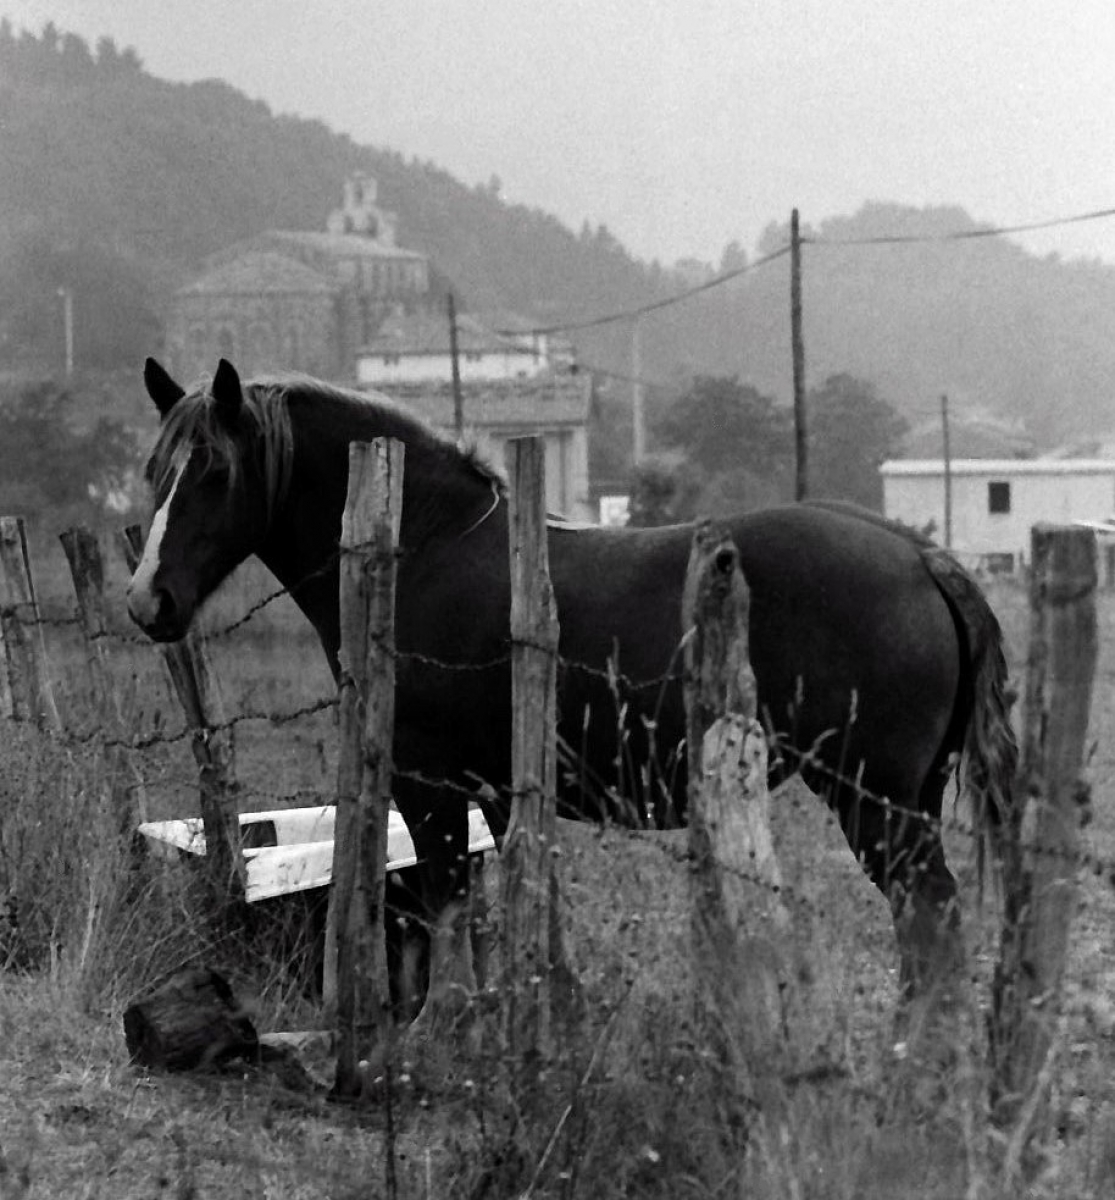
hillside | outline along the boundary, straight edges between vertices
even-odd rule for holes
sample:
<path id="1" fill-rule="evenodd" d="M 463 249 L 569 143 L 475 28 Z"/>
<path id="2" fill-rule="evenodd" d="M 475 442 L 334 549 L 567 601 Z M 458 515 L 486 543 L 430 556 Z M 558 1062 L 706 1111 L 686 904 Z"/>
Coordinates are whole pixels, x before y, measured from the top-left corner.
<path id="1" fill-rule="evenodd" d="M 988 413 L 1023 421 L 1040 442 L 1050 443 L 1087 430 L 1115 428 L 1115 268 L 1096 262 L 1037 258 L 1004 238 L 931 240 L 916 244 L 842 245 L 836 243 L 888 236 L 939 238 L 986 228 L 959 208 L 914 209 L 872 203 L 851 217 L 832 218 L 802 233 L 815 241 L 803 248 L 803 312 L 808 373 L 814 381 L 841 370 L 868 379 L 915 423 L 936 410 L 939 394 L 948 393 L 955 413 L 972 418 Z M 736 371 L 755 385 L 787 400 L 789 392 L 788 266 L 785 257 L 680 308 L 674 333 L 685 329 L 693 360 L 705 369 Z M 788 228 L 771 226 L 758 250 L 768 252 L 788 241 Z"/>
<path id="2" fill-rule="evenodd" d="M 406 160 L 398 153 L 359 146 L 318 122 L 277 115 L 218 80 L 176 85 L 147 76 L 136 58 L 99 45 L 94 54 L 76 37 L 15 35 L 6 25 L 0 28 L 0 159 L 16 167 L 0 173 L 0 353 L 9 363 L 56 359 L 58 287 L 65 283 L 75 288 L 76 357 L 89 366 L 112 367 L 148 351 L 166 295 L 207 254 L 264 228 L 317 229 L 336 202 L 345 175 L 359 168 L 378 178 L 383 206 L 399 213 L 399 242 L 425 252 L 471 307 L 511 309 L 547 321 L 564 313 L 640 303 L 657 295 L 655 270 L 633 261 L 604 228 L 575 234 L 544 212 L 502 203 L 493 187 L 469 189 L 432 164 Z"/>
<path id="3" fill-rule="evenodd" d="M 77 363 L 85 367 L 128 370 L 159 345 L 165 299 L 206 254 L 268 227 L 319 228 L 347 173 L 361 168 L 378 178 L 383 205 L 399 214 L 399 242 L 429 255 L 443 284 L 451 283 L 467 307 L 515 311 L 540 323 L 575 321 L 659 299 L 684 289 L 686 275 L 634 260 L 604 227 L 573 232 L 544 211 L 504 203 L 497 182 L 468 188 L 434 165 L 356 143 L 319 122 L 276 114 L 219 80 L 177 85 L 148 76 L 135 53 L 102 40 L 95 49 L 49 27 L 39 36 L 17 33 L 0 24 L 0 157 L 10 168 L 0 173 L 0 369 L 56 369 L 61 361 L 59 286 L 74 290 Z M 878 203 L 812 227 L 804 258 L 805 336 L 810 380 L 845 371 L 869 380 L 915 424 L 935 409 L 940 392 L 949 393 L 955 417 L 996 415 L 1025 423 L 1042 444 L 1115 427 L 1110 398 L 1115 377 L 1115 268 L 1097 263 L 1034 257 L 1005 239 L 931 241 L 916 245 L 842 246 L 831 243 L 887 234 L 937 237 L 979 227 L 962 209 L 913 209 Z M 641 372 L 673 386 L 696 372 L 734 374 L 783 401 L 790 399 L 788 264 L 786 257 L 645 319 Z M 583 361 L 621 374 L 630 371 L 630 325 L 621 323 L 573 335 Z M 755 255 L 785 244 L 786 227 L 771 224 Z"/>

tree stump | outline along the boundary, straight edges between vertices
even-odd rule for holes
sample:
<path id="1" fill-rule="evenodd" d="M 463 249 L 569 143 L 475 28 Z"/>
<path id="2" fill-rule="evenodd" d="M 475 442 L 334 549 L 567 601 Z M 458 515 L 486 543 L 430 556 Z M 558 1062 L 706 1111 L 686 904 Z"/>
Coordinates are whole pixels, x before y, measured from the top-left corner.
<path id="1" fill-rule="evenodd" d="M 259 1039 L 252 1022 L 235 1000 L 229 983 L 218 972 L 205 968 L 193 968 L 178 972 L 148 996 L 127 1009 L 123 1018 L 126 1043 L 133 1062 L 142 1066 L 170 1071 L 180 1071 L 206 1067 L 240 1056 L 259 1054 Z"/>

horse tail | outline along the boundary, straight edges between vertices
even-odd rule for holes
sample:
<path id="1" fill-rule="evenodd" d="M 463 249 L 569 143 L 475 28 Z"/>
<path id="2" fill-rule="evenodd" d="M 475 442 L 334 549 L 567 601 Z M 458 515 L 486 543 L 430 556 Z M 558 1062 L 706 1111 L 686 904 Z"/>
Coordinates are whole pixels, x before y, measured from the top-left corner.
<path id="1" fill-rule="evenodd" d="M 1009 713 L 1015 695 L 1009 685 L 1001 627 L 980 586 L 958 560 L 919 530 L 844 501 L 807 501 L 808 505 L 859 518 L 892 531 L 915 545 L 924 564 L 949 607 L 960 636 L 966 680 L 954 717 L 954 729 L 963 728 L 964 785 L 972 798 L 975 812 L 977 868 L 981 891 L 988 851 L 999 865 L 1003 855 L 1002 827 L 1016 820 L 1012 796 L 1019 752 Z"/>
<path id="2" fill-rule="evenodd" d="M 1001 863 L 1003 846 L 1002 827 L 1014 818 L 1012 791 L 1020 752 L 1009 714 L 1014 695 L 1009 683 L 1001 627 L 984 594 L 972 575 L 949 553 L 934 545 L 921 545 L 922 559 L 953 613 L 967 650 L 967 715 L 963 748 L 965 787 L 971 797 L 975 815 L 978 877 L 981 890 L 988 851 L 996 863 Z"/>

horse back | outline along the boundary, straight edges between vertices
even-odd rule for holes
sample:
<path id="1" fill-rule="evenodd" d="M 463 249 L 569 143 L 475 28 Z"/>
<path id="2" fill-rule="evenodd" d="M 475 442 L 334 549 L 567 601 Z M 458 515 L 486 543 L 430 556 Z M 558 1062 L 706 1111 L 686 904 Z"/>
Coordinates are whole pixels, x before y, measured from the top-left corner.
<path id="1" fill-rule="evenodd" d="M 837 767 L 849 770 L 870 751 L 880 789 L 928 770 L 948 736 L 961 685 L 962 649 L 950 608 L 925 564 L 921 544 L 884 520 L 864 519 L 858 510 L 797 505 L 746 514 L 725 523 L 737 546 L 750 597 L 749 654 L 757 682 L 760 720 L 801 749 L 839 745 Z M 605 686 L 598 674 L 611 658 L 631 724 L 653 720 L 659 747 L 680 743 L 686 728 L 681 693 L 682 596 L 692 537 L 691 526 L 646 530 L 555 530 L 550 537 L 550 559 L 561 632 L 561 651 L 570 681 L 561 708 L 568 729 L 584 725 L 587 708 L 606 706 Z M 911 746 L 920 760 L 911 771 Z"/>

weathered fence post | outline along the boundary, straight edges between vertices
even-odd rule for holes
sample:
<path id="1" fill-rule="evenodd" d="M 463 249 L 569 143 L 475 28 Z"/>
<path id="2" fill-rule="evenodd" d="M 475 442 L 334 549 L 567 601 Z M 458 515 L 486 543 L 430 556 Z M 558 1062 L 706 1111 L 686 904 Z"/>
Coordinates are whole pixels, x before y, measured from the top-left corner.
<path id="1" fill-rule="evenodd" d="M 13 717 L 17 720 L 30 720 L 43 729 L 58 731 L 62 727 L 50 684 L 41 620 L 31 570 L 23 517 L 0 517 L 0 557 L 5 583 L 3 604 L 0 608 L 0 620 L 6 657 Z"/>
<path id="2" fill-rule="evenodd" d="M 114 809 L 124 829 L 130 830 L 134 825 L 147 819 L 145 793 L 142 778 L 131 756 L 122 744 L 125 729 L 106 649 L 107 624 L 104 591 L 104 566 L 98 539 L 88 528 L 76 526 L 62 532 L 60 538 L 72 575 L 95 703 L 101 715 L 102 724 L 113 744 L 109 751 L 110 789 Z"/>
<path id="3" fill-rule="evenodd" d="M 390 1035 L 391 1020 L 384 923 L 387 836 L 392 787 L 395 686 L 395 557 L 401 519 L 404 445 L 395 439 L 377 439 L 370 443 L 352 443 L 349 448 L 349 481 L 341 535 L 340 747 L 332 888 L 326 958 L 328 969 L 335 947 L 338 1048 L 334 1092 L 348 1097 L 371 1092 L 359 1066 L 375 1043 L 384 1048 Z"/>
<path id="4" fill-rule="evenodd" d="M 551 967 L 561 956 L 553 941 L 561 936 L 554 912 L 556 893 L 556 694 L 558 619 L 548 570 L 543 439 L 535 437 L 510 441 L 507 462 L 510 479 L 509 539 L 511 577 L 512 709 L 512 808 L 500 858 L 503 908 L 502 955 L 504 969 L 503 1026 L 510 1057 L 526 1083 L 527 1071 L 551 1058 Z"/>
<path id="5" fill-rule="evenodd" d="M 1030 598 L 1031 618 L 1021 753 L 1015 808 L 1004 830 L 1004 911 L 1000 959 L 996 971 L 993 1002 L 994 1087 L 1003 1117 L 1021 1116 L 1013 1143 L 1018 1154 L 1033 1128 L 1042 1105 L 1061 1015 L 1062 983 L 1077 888 L 1081 775 L 1097 650 L 1096 600 L 1097 554 L 1094 532 L 1081 528 L 1041 524 L 1032 529 Z"/>
<path id="6" fill-rule="evenodd" d="M 170 678 L 192 732 L 191 747 L 199 772 L 199 801 L 206 843 L 206 871 L 215 896 L 229 905 L 230 914 L 240 909 L 246 895 L 246 875 L 241 845 L 238 814 L 231 768 L 231 755 L 217 683 L 202 639 L 191 631 L 183 640 L 160 647 Z M 142 553 L 143 539 L 139 525 L 130 525 L 121 532 L 120 541 L 129 570 L 134 573 Z"/>
<path id="7" fill-rule="evenodd" d="M 750 1109 L 757 1109 L 779 1155 L 787 1135 L 779 1076 L 784 972 L 777 946 L 787 935 L 790 920 L 780 898 L 781 877 L 770 834 L 766 739 L 756 717 L 756 687 L 748 656 L 748 593 L 736 547 L 726 532 L 704 520 L 695 532 L 685 587 L 682 618 L 686 647 L 687 750 L 689 765 L 689 843 L 693 890 L 692 922 L 694 967 L 699 999 L 723 1070 L 723 1099 L 729 1124 Z"/>

